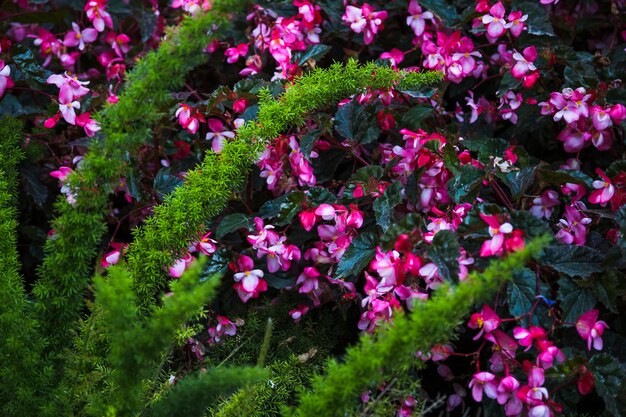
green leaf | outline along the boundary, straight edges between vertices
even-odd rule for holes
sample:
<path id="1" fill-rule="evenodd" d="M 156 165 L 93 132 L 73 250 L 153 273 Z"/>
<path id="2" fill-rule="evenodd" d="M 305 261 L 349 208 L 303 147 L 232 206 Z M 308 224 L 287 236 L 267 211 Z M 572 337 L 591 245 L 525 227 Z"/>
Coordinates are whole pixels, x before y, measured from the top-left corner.
<path id="1" fill-rule="evenodd" d="M 287 274 L 283 273 L 278 273 L 274 274 L 270 273 L 265 273 L 263 279 L 267 282 L 270 287 L 277 289 L 282 289 L 287 287 L 294 286 L 296 282 L 296 277 L 287 278 Z"/>
<path id="2" fill-rule="evenodd" d="M 591 289 L 579 285 L 571 279 L 567 278 L 561 278 L 559 281 L 558 297 L 560 301 L 562 310 L 562 320 L 572 323 L 576 322 L 582 314 L 594 308 L 597 301 L 593 292 Z"/>
<path id="3" fill-rule="evenodd" d="M 171 174 L 169 168 L 162 168 L 156 175 L 153 183 L 153 187 L 157 194 L 160 200 L 163 201 L 164 197 L 169 194 L 173 192 L 178 186 L 182 185 L 182 180 L 176 176 Z"/>
<path id="4" fill-rule="evenodd" d="M 626 409 L 626 384 L 623 383 L 626 378 L 626 371 L 617 359 L 605 353 L 595 353 L 589 362 L 589 368 L 594 375 L 595 379 L 595 387 L 598 394 L 604 401 L 607 410 L 613 417 L 621 417 L 626 416 L 624 412 Z"/>
<path id="5" fill-rule="evenodd" d="M 455 176 L 453 181 L 448 181 L 448 191 L 451 198 L 458 204 L 467 201 L 473 202 L 478 192 L 484 177 L 484 171 L 469 164 L 463 165 L 460 170 L 460 174 Z"/>
<path id="6" fill-rule="evenodd" d="M 346 151 L 342 150 L 333 149 L 325 152 L 324 151 L 323 158 L 315 158 L 313 161 L 313 167 L 317 180 L 317 184 L 320 184 L 335 178 L 335 174 L 339 166 L 344 160 L 346 156 Z"/>
<path id="7" fill-rule="evenodd" d="M 234 213 L 225 216 L 221 221 L 216 230 L 216 238 L 221 239 L 227 234 L 238 230 L 244 228 L 249 230 L 253 223 L 251 219 L 247 216 L 242 213 Z"/>
<path id="8" fill-rule="evenodd" d="M 38 90 L 47 85 L 46 80 L 53 73 L 40 65 L 38 60 L 32 50 L 22 45 L 18 44 L 14 46 L 16 53 L 13 57 L 13 61 L 19 72 L 20 73 L 19 78 L 27 82 L 29 86 Z M 18 77 L 14 77 L 14 81 L 18 81 Z"/>
<path id="9" fill-rule="evenodd" d="M 624 276 L 621 272 L 615 271 L 607 271 L 603 274 L 598 274 L 591 282 L 593 291 L 599 302 L 601 302 L 606 308 L 615 313 L 618 313 L 617 306 L 616 304 L 618 295 L 624 295 L 625 289 L 620 285 L 620 281 L 624 281 Z"/>
<path id="10" fill-rule="evenodd" d="M 522 2 L 524 3 L 517 5 L 523 12 L 523 13 L 529 15 L 526 24 L 528 29 L 528 33 L 532 35 L 543 36 L 555 36 L 550 19 L 545 7 L 532 0 Z"/>
<path id="11" fill-rule="evenodd" d="M 529 212 L 521 210 L 511 213 L 511 223 L 514 228 L 524 229 L 525 237 L 530 238 L 541 237 L 539 236 L 549 235 L 551 231 L 547 223 L 542 219 L 538 218 Z"/>
<path id="12" fill-rule="evenodd" d="M 602 262 L 604 257 L 600 251 L 589 247 L 584 246 L 553 244 L 546 248 L 541 255 L 540 260 L 542 263 L 560 272 L 572 277 L 577 276 L 586 277 L 594 273 L 602 271 Z"/>
<path id="13" fill-rule="evenodd" d="M 535 171 L 536 167 L 532 166 L 509 172 L 504 174 L 506 184 L 510 190 L 514 200 L 518 200 L 523 197 L 526 192 L 534 183 Z"/>
<path id="14" fill-rule="evenodd" d="M 307 197 L 308 201 L 309 201 L 315 205 L 320 205 L 324 203 L 331 204 L 336 203 L 337 197 L 327 189 L 322 187 L 313 187 L 306 192 Z"/>
<path id="15" fill-rule="evenodd" d="M 371 165 L 360 168 L 356 171 L 350 178 L 349 182 L 355 182 L 368 183 L 372 178 L 376 180 L 380 180 L 382 178 L 384 170 L 380 165 Z"/>
<path id="16" fill-rule="evenodd" d="M 459 265 L 458 259 L 460 255 L 460 249 L 458 239 L 456 234 L 449 230 L 441 230 L 435 234 L 432 243 L 427 250 L 428 257 L 434 262 L 438 269 L 440 275 L 446 280 L 458 283 Z"/>
<path id="17" fill-rule="evenodd" d="M 560 186 L 569 183 L 582 184 L 591 187 L 593 180 L 585 174 L 579 171 L 563 170 L 558 170 L 554 171 L 546 168 L 538 168 L 536 172 L 541 189 L 545 188 L 548 186 Z"/>
<path id="18" fill-rule="evenodd" d="M 203 281 L 210 279 L 216 274 L 221 274 L 225 273 L 228 268 L 228 265 L 232 256 L 228 250 L 222 249 L 216 252 L 210 256 L 204 265 L 200 276 L 200 280 Z"/>
<path id="19" fill-rule="evenodd" d="M 321 135 L 321 129 L 314 129 L 309 131 L 301 137 L 300 142 L 300 151 L 305 157 L 309 158 L 310 154 L 313 149 L 315 144 Z"/>
<path id="20" fill-rule="evenodd" d="M 43 110 L 40 110 L 33 106 L 28 105 L 24 106 L 14 95 L 6 94 L 0 101 L 0 117 L 6 115 L 14 117 L 39 113 L 43 113 Z"/>
<path id="21" fill-rule="evenodd" d="M 420 5 L 431 11 L 445 23 L 445 26 L 452 28 L 458 24 L 460 20 L 460 16 L 454 6 L 450 4 L 450 1 L 438 0 L 420 0 Z"/>
<path id="22" fill-rule="evenodd" d="M 45 205 L 48 197 L 48 188 L 42 183 L 33 167 L 23 166 L 19 167 L 20 174 L 24 181 L 25 188 L 26 194 L 32 197 L 36 205 L 41 208 Z"/>
<path id="23" fill-rule="evenodd" d="M 402 200 L 401 191 L 402 193 L 403 186 L 399 181 L 395 181 L 385 189 L 385 191 L 383 195 L 375 200 L 373 206 L 377 223 L 384 231 L 392 224 L 393 210 Z"/>
<path id="24" fill-rule="evenodd" d="M 279 226 L 285 225 L 290 223 L 296 215 L 302 208 L 302 204 L 305 199 L 305 195 L 303 191 L 294 191 L 283 195 L 273 200 L 268 201 L 259 208 L 258 216 L 265 219 L 272 218 L 276 219 L 273 224 Z"/>
<path id="25" fill-rule="evenodd" d="M 504 96 L 509 90 L 517 90 L 521 85 L 522 81 L 517 79 L 512 75 L 510 71 L 507 71 L 502 78 L 499 85 L 498 90 L 496 95 L 500 98 Z"/>
<path id="26" fill-rule="evenodd" d="M 320 44 L 316 44 L 308 47 L 305 51 L 299 52 L 294 53 L 293 61 L 299 66 L 304 65 L 308 60 L 319 61 L 331 50 L 331 46 Z"/>
<path id="27" fill-rule="evenodd" d="M 537 277 L 530 269 L 525 268 L 515 273 L 514 272 L 512 281 L 508 284 L 507 291 L 508 308 L 511 315 L 515 317 L 521 316 L 529 312 L 536 301 L 538 295 L 548 294 L 548 286 L 540 281 L 539 288 L 539 294 L 537 292 Z M 533 324 L 538 324 L 537 319 L 533 316 Z"/>
<path id="28" fill-rule="evenodd" d="M 460 143 L 463 147 L 471 151 L 478 153 L 478 159 L 482 162 L 489 165 L 493 165 L 490 157 L 503 155 L 509 145 L 507 141 L 501 138 L 494 138 L 483 136 L 464 140 Z"/>
<path id="29" fill-rule="evenodd" d="M 431 106 L 423 106 L 419 105 L 412 108 L 402 115 L 399 122 L 400 126 L 401 126 L 414 131 L 424 127 L 422 122 L 431 115 L 433 114 L 434 110 Z"/>
<path id="30" fill-rule="evenodd" d="M 335 278 L 343 278 L 351 276 L 356 277 L 366 268 L 375 255 L 376 251 L 377 242 L 374 234 L 369 232 L 363 232 L 353 239 L 337 266 Z"/>
<path id="31" fill-rule="evenodd" d="M 335 116 L 335 128 L 339 134 L 349 140 L 358 142 L 362 144 L 367 144 L 376 141 L 380 134 L 380 129 L 376 123 L 376 118 L 370 108 L 361 105 L 355 100 L 340 107 Z"/>

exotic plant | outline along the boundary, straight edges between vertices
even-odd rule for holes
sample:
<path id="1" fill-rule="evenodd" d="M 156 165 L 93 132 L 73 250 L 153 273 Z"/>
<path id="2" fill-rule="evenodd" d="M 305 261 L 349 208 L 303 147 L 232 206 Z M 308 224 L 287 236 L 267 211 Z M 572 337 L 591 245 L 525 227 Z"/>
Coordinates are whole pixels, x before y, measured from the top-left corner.
<path id="1" fill-rule="evenodd" d="M 188 0 L 133 2 L 106 0 L 56 2 L 17 0 L 0 6 L 4 36 L 0 43 L 0 209 L 2 272 L 0 276 L 0 408 L 2 415 L 217 416 L 363 416 L 464 414 L 550 416 L 564 414 L 625 415 L 626 401 L 622 313 L 626 220 L 623 87 L 626 38 L 623 1 L 513 1 L 421 0 L 382 2 Z"/>

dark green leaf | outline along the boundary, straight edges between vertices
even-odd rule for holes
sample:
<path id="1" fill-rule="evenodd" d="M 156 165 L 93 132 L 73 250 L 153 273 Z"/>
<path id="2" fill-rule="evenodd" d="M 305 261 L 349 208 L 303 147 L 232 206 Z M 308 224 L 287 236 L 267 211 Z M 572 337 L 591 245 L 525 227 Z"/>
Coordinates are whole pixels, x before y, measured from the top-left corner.
<path id="1" fill-rule="evenodd" d="M 591 188 L 592 179 L 582 172 L 566 170 L 558 170 L 554 171 L 546 168 L 537 168 L 537 177 L 540 183 L 540 188 L 544 188 L 548 186 L 560 186 L 569 183 L 584 184 Z"/>
<path id="2" fill-rule="evenodd" d="M 229 263 L 231 258 L 231 254 L 227 250 L 223 249 L 216 252 L 211 256 L 209 258 L 204 265 L 203 268 L 200 279 L 203 281 L 212 277 L 217 273 L 222 273 L 226 272 Z"/>
<path id="3" fill-rule="evenodd" d="M 582 286 L 568 278 L 561 278 L 559 281 L 558 297 L 560 301 L 562 310 L 562 320 L 572 323 L 576 322 L 582 314 L 594 308 L 597 301 L 592 290 Z"/>
<path id="4" fill-rule="evenodd" d="M 376 252 L 377 242 L 373 233 L 367 232 L 363 232 L 353 239 L 340 261 L 336 271 L 336 278 L 343 278 L 351 276 L 356 277 L 366 268 Z"/>
<path id="5" fill-rule="evenodd" d="M 402 196 L 401 194 L 403 187 L 399 181 L 394 182 L 386 188 L 384 194 L 375 200 L 373 206 L 377 223 L 384 231 L 392 224 L 393 210 L 402 200 Z"/>
<path id="6" fill-rule="evenodd" d="M 308 60 L 319 61 L 330 51 L 331 47 L 327 45 L 319 44 L 314 44 L 316 45 L 309 46 L 306 50 L 301 52 L 297 52 L 294 54 L 293 61 L 297 63 L 297 65 L 301 66 L 305 64 Z"/>
<path id="7" fill-rule="evenodd" d="M 453 27 L 457 25 L 460 21 L 460 17 L 455 8 L 449 1 L 439 0 L 420 0 L 420 5 L 434 13 L 438 17 L 444 22 L 445 26 L 449 27 Z"/>
<path id="8" fill-rule="evenodd" d="M 471 151 L 478 153 L 478 159 L 482 162 L 486 164 L 492 165 L 491 161 L 491 157 L 503 155 L 509 144 L 505 139 L 481 136 L 473 139 L 466 139 L 461 142 L 462 146 Z"/>
<path id="9" fill-rule="evenodd" d="M 47 200 L 48 196 L 48 189 L 39 178 L 37 172 L 31 167 L 24 166 L 20 166 L 19 170 L 20 174 L 24 181 L 25 188 L 27 195 L 31 196 L 38 207 L 43 207 Z"/>
<path id="10" fill-rule="evenodd" d="M 419 105 L 412 108 L 402 115 L 399 122 L 400 126 L 412 130 L 417 130 L 424 127 L 423 122 L 426 118 L 433 114 L 434 110 L 431 106 L 423 106 Z"/>
<path id="11" fill-rule="evenodd" d="M 510 90 L 514 90 L 518 89 L 521 85 L 521 80 L 516 79 L 509 71 L 505 73 L 500 82 L 497 93 L 497 97 L 502 97 Z"/>
<path id="12" fill-rule="evenodd" d="M 595 353 L 589 362 L 589 368 L 594 375 L 595 381 L 595 387 L 598 394 L 604 401 L 607 410 L 611 416 L 617 417 L 621 417 L 625 416 L 626 404 L 626 384 L 623 383 L 626 378 L 626 372 L 624 368 L 616 358 L 604 353 Z"/>
<path id="13" fill-rule="evenodd" d="M 620 284 L 620 280 L 624 281 L 624 276 L 621 272 L 613 271 L 608 271 L 603 274 L 598 274 L 591 282 L 593 290 L 599 302 L 601 302 L 606 308 L 615 313 L 618 313 L 616 304 L 618 295 L 624 295 L 625 289 Z"/>
<path id="14" fill-rule="evenodd" d="M 484 171 L 469 164 L 467 164 L 461 167 L 459 175 L 455 176 L 453 181 L 448 181 L 448 191 L 451 197 L 457 204 L 468 201 L 473 202 L 481 186 L 484 175 Z"/>
<path id="15" fill-rule="evenodd" d="M 532 35 L 543 36 L 555 36 L 551 22 L 547 11 L 543 6 L 533 0 L 528 0 L 516 6 L 522 10 L 524 14 L 528 14 L 528 18 L 526 22 L 528 29 L 528 33 Z"/>
<path id="16" fill-rule="evenodd" d="M 283 274 L 279 274 L 283 276 L 279 276 L 278 274 L 266 273 L 263 278 L 267 282 L 270 287 L 277 289 L 282 289 L 287 287 L 294 286 L 296 282 L 296 278 L 288 278 Z"/>
<path id="17" fill-rule="evenodd" d="M 550 234 L 550 229 L 547 223 L 542 219 L 538 218 L 529 212 L 527 211 L 516 211 L 511 214 L 511 223 L 514 228 L 519 228 L 523 230 L 526 238 L 533 238 Z"/>
<path id="18" fill-rule="evenodd" d="M 458 259 L 460 255 L 460 249 L 456 234 L 449 230 L 441 230 L 433 237 L 432 245 L 428 247 L 427 252 L 429 258 L 434 262 L 438 269 L 439 274 L 446 280 L 458 283 L 459 265 Z"/>
<path id="19" fill-rule="evenodd" d="M 380 134 L 380 129 L 377 124 L 376 118 L 370 108 L 361 105 L 354 100 L 340 107 L 335 116 L 335 128 L 339 134 L 349 140 L 358 142 L 362 144 L 367 144 L 376 141 Z"/>
<path id="20" fill-rule="evenodd" d="M 169 168 L 162 168 L 157 174 L 154 179 L 153 186 L 154 189 L 157 193 L 160 199 L 163 200 L 165 196 L 173 192 L 178 186 L 182 185 L 182 180 L 174 175 L 170 174 Z"/>
<path id="21" fill-rule="evenodd" d="M 301 211 L 305 196 L 304 191 L 294 191 L 283 195 L 273 200 L 268 201 L 259 208 L 258 216 L 265 219 L 272 218 L 276 218 L 273 224 L 280 226 L 285 225 L 290 223 L 299 211 Z"/>
<path id="22" fill-rule="evenodd" d="M 547 286 L 541 281 L 537 289 L 537 277 L 530 269 L 525 268 L 514 273 L 512 280 L 508 285 L 507 290 L 507 296 L 509 311 L 512 316 L 517 317 L 521 316 L 529 312 L 536 301 L 538 295 L 546 295 L 548 291 Z M 533 319 L 533 324 L 538 324 L 537 320 Z"/>
<path id="23" fill-rule="evenodd" d="M 250 218 L 242 213 L 235 213 L 224 216 L 216 230 L 216 238 L 219 239 L 223 238 L 227 234 L 236 231 L 243 228 L 248 229 L 252 226 L 253 223 Z"/>
<path id="24" fill-rule="evenodd" d="M 602 271 L 603 254 L 599 251 L 589 247 L 572 245 L 554 244 L 546 248 L 539 259 L 542 263 L 560 272 L 572 277 L 577 276 L 586 277 L 594 273 Z"/>
<path id="25" fill-rule="evenodd" d="M 18 43 L 15 47 L 16 53 L 13 57 L 13 61 L 19 72 L 19 78 L 25 81 L 33 88 L 40 89 L 46 85 L 46 79 L 53 73 L 40 65 L 38 60 L 32 50 Z M 17 82 L 17 76 L 15 80 Z"/>
<path id="26" fill-rule="evenodd" d="M 0 101 L 0 117 L 6 115 L 14 117 L 39 113 L 44 112 L 32 106 L 24 105 L 14 96 L 10 94 L 6 94 Z"/>
<path id="27" fill-rule="evenodd" d="M 313 149 L 315 144 L 321 135 L 321 131 L 318 129 L 314 129 L 307 132 L 300 140 L 300 150 L 305 157 L 309 158 L 310 154 Z"/>
<path id="28" fill-rule="evenodd" d="M 350 182 L 357 182 L 368 183 L 372 178 L 379 181 L 382 177 L 384 170 L 380 165 L 369 165 L 371 166 L 366 166 L 359 169 L 350 177 Z"/>
<path id="29" fill-rule="evenodd" d="M 527 190 L 533 185 L 536 167 L 532 166 L 509 172 L 504 174 L 505 181 L 510 190 L 514 200 L 518 200 L 523 197 Z"/>
<path id="30" fill-rule="evenodd" d="M 333 149 L 328 151 L 324 152 L 323 158 L 317 158 L 313 160 L 313 165 L 318 185 L 335 178 L 335 174 L 339 166 L 344 160 L 346 156 L 346 151 Z"/>
<path id="31" fill-rule="evenodd" d="M 337 197 L 327 189 L 322 187 L 313 187 L 306 192 L 308 201 L 315 205 L 320 205 L 324 203 L 331 204 L 335 203 L 337 201 Z"/>

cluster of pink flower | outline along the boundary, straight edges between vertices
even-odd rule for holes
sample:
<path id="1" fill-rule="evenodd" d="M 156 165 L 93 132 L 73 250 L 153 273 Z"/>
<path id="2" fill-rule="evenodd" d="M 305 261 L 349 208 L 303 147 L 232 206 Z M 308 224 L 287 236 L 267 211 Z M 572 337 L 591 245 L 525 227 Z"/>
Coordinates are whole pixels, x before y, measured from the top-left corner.
<path id="1" fill-rule="evenodd" d="M 245 58 L 246 67 L 239 73 L 244 76 L 256 74 L 262 69 L 262 54 L 267 50 L 278 66 L 274 79 L 289 78 L 299 73 L 299 66 L 292 62 L 293 52 L 306 50 L 307 46 L 319 44 L 321 29 L 320 25 L 322 21 L 321 8 L 307 0 L 294 0 L 293 5 L 298 8 L 298 14 L 289 18 L 279 16 L 274 12 L 259 5 L 254 5 L 254 11 L 247 16 L 247 20 L 254 21 L 255 26 L 250 35 L 251 39 L 250 43 L 241 43 L 226 49 L 225 54 L 228 63 L 235 63 L 241 58 Z M 246 58 L 251 46 L 255 47 L 255 53 Z"/>
<path id="2" fill-rule="evenodd" d="M 188 246 L 188 252 L 181 258 L 176 261 L 169 269 L 169 275 L 177 279 L 183 274 L 190 264 L 194 262 L 196 258 L 191 254 L 196 253 L 201 253 L 208 256 L 213 254 L 217 249 L 217 243 L 214 239 L 210 238 L 211 232 L 208 232 L 196 241 L 191 242 Z"/>
<path id="3" fill-rule="evenodd" d="M 626 108 L 620 104 L 604 107 L 598 104 L 592 105 L 594 101 L 593 95 L 588 93 L 582 86 L 575 89 L 565 88 L 560 92 L 551 92 L 549 101 L 539 103 L 542 115 L 552 115 L 555 122 L 563 120 L 568 126 L 558 135 L 557 140 L 562 141 L 566 152 L 576 153 L 591 144 L 599 150 L 604 151 L 611 149 L 613 134 L 611 126 L 620 124 L 626 117 Z"/>
<path id="4" fill-rule="evenodd" d="M 91 118 L 89 112 L 85 112 L 77 116 L 75 109 L 80 109 L 81 105 L 77 99 L 87 94 L 90 90 L 84 86 L 90 83 L 87 81 L 80 81 L 77 76 L 69 76 L 67 72 L 64 74 L 55 74 L 48 77 L 47 83 L 56 85 L 59 89 L 59 112 L 44 122 L 44 127 L 51 128 L 57 124 L 61 116 L 68 123 L 72 125 L 77 125 L 83 128 L 87 136 L 92 137 L 100 130 L 99 124 Z"/>
<path id="5" fill-rule="evenodd" d="M 266 179 L 267 188 L 273 191 L 275 195 L 283 194 L 299 186 L 304 186 L 313 187 L 316 183 L 316 178 L 313 172 L 313 168 L 311 164 L 301 151 L 299 143 L 296 137 L 292 135 L 288 137 L 282 136 L 268 144 L 256 165 L 261 169 L 260 177 Z M 310 153 L 309 158 L 316 158 L 318 154 L 314 151 Z"/>
<path id="6" fill-rule="evenodd" d="M 372 43 L 374 38 L 378 31 L 383 29 L 383 21 L 388 17 L 388 13 L 385 11 L 376 11 L 373 7 L 366 3 L 359 7 L 351 5 L 347 5 L 343 16 L 342 17 L 343 21 L 346 22 L 355 33 L 364 33 L 364 42 L 367 46 Z"/>
<path id="7" fill-rule="evenodd" d="M 469 328 L 480 330 L 473 340 L 485 339 L 475 354 L 477 370 L 469 384 L 473 399 L 478 402 L 482 402 L 484 397 L 496 400 L 503 407 L 507 416 L 519 416 L 523 413 L 531 417 L 551 417 L 561 411 L 561 406 L 549 398 L 551 394 L 545 386 L 546 377 L 545 372 L 566 360 L 565 354 L 549 340 L 550 332 L 536 326 L 514 328 L 512 337 L 500 328 L 504 322 L 511 322 L 517 319 L 501 319 L 489 306 L 484 305 L 481 312 L 473 314 L 467 324 Z M 589 349 L 601 350 L 603 346 L 602 339 L 603 332 L 608 326 L 602 321 L 598 321 L 599 311 L 594 309 L 583 314 L 575 324 L 576 330 L 586 342 Z M 426 354 L 418 353 L 419 358 L 439 363 L 438 372 L 446 381 L 453 381 L 455 376 L 449 367 L 442 362 L 452 355 L 457 355 L 451 345 L 438 345 Z M 582 363 L 565 376 L 576 381 L 578 389 L 581 395 L 589 394 L 593 389 L 595 382 L 594 374 Z M 448 412 L 462 405 L 467 394 L 463 387 L 455 383 L 454 388 L 455 393 L 448 397 Z M 488 371 L 480 371 L 480 354 L 484 347 L 491 345 Z M 533 346 L 536 351 L 536 359 L 534 363 L 526 359 L 519 361 L 516 356 L 521 346 L 525 355 Z M 522 384 L 520 374 L 526 378 L 526 385 Z M 467 354 L 457 354 L 463 357 Z"/>
<path id="8" fill-rule="evenodd" d="M 193 15 L 197 14 L 203 11 L 211 10 L 212 6 L 212 2 L 209 0 L 173 0 L 171 7 L 174 8 L 181 8 L 185 11 Z"/>

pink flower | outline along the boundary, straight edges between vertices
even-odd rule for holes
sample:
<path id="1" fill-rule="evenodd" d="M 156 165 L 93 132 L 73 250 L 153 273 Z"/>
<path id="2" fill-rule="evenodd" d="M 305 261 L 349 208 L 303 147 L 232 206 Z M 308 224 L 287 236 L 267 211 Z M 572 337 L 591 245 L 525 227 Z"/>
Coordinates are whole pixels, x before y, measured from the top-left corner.
<path id="1" fill-rule="evenodd" d="M 59 97 L 59 110 L 62 116 L 66 122 L 72 125 L 76 125 L 76 116 L 75 109 L 80 109 L 80 102 L 74 101 L 70 90 L 69 89 L 65 90 L 61 90 Z"/>
<path id="2" fill-rule="evenodd" d="M 106 268 L 117 263 L 121 256 L 121 254 L 128 245 L 127 244 L 114 242 L 110 245 L 114 250 L 111 251 L 104 255 L 101 261 L 101 267 Z"/>
<path id="3" fill-rule="evenodd" d="M 101 129 L 99 123 L 90 117 L 90 112 L 86 112 L 76 117 L 76 125 L 84 128 L 85 133 L 88 137 L 92 137 Z"/>
<path id="4" fill-rule="evenodd" d="M 472 379 L 469 384 L 469 387 L 472 388 L 472 395 L 475 401 L 481 402 L 483 397 L 483 391 L 488 398 L 496 399 L 498 394 L 497 393 L 497 386 L 495 380 L 495 375 L 491 373 L 487 372 L 480 372 L 473 375 Z"/>
<path id="5" fill-rule="evenodd" d="M 523 403 L 516 395 L 520 385 L 519 381 L 514 377 L 509 375 L 502 379 L 497 389 L 498 393 L 497 398 L 498 403 L 505 406 L 505 414 L 508 416 L 516 416 L 520 414 L 523 408 Z"/>
<path id="6" fill-rule="evenodd" d="M 237 265 L 240 272 L 234 274 L 234 279 L 237 283 L 232 286 L 237 292 L 242 302 L 246 303 L 249 299 L 258 297 L 260 293 L 267 290 L 267 283 L 261 278 L 264 276 L 264 272 L 259 269 L 254 269 L 254 262 L 249 256 L 241 255 L 237 261 Z"/>
<path id="7" fill-rule="evenodd" d="M 511 74 L 517 79 L 521 78 L 529 71 L 536 71 L 537 69 L 533 63 L 537 57 L 537 52 L 535 46 L 531 46 L 523 49 L 523 55 L 518 52 L 513 53 L 513 58 L 517 61 L 511 70 Z"/>
<path id="8" fill-rule="evenodd" d="M 311 231 L 315 224 L 316 220 L 316 209 L 309 209 L 301 211 L 298 215 L 300 222 L 302 226 L 307 232 Z"/>
<path id="9" fill-rule="evenodd" d="M 181 277 L 189 265 L 193 262 L 195 258 L 188 253 L 185 257 L 178 259 L 169 269 L 169 273 L 171 277 L 177 278 Z"/>
<path id="10" fill-rule="evenodd" d="M 381 59 L 389 59 L 391 63 L 392 67 L 394 67 L 394 68 L 404 60 L 404 53 L 400 50 L 396 48 L 392 48 L 391 51 L 382 53 L 380 56 Z"/>
<path id="11" fill-rule="evenodd" d="M 184 103 L 180 103 L 175 115 L 178 119 L 180 125 L 190 133 L 195 134 L 198 130 L 200 122 L 204 122 L 206 120 L 204 118 L 197 109 Z"/>
<path id="12" fill-rule="evenodd" d="M 597 309 L 593 309 L 580 316 L 580 317 L 576 323 L 576 329 L 581 337 L 587 340 L 588 350 L 591 350 L 592 343 L 595 350 L 603 350 L 603 342 L 602 337 L 604 330 L 609 326 L 603 321 L 598 321 L 599 312 Z"/>
<path id="13" fill-rule="evenodd" d="M 591 223 L 592 219 L 583 216 L 582 212 L 578 209 L 578 205 L 567 205 L 565 208 L 565 219 L 559 219 L 559 225 L 560 229 L 554 237 L 561 242 L 567 244 L 583 245 L 586 241 L 587 230 L 585 226 Z"/>
<path id="14" fill-rule="evenodd" d="M 524 22 L 528 19 L 528 15 L 523 15 L 522 11 L 512 11 L 509 15 L 507 19 L 508 23 L 505 24 L 505 28 L 510 30 L 511 34 L 515 37 L 519 37 L 525 28 Z"/>
<path id="15" fill-rule="evenodd" d="M 471 317 L 467 327 L 474 329 L 480 329 L 480 331 L 474 338 L 474 340 L 478 340 L 484 333 L 488 333 L 492 332 L 498 328 L 501 322 L 501 320 L 497 314 L 488 306 L 484 304 L 481 313 L 474 313 Z"/>
<path id="16" fill-rule="evenodd" d="M 105 26 L 111 28 L 113 27 L 112 19 L 109 13 L 104 10 L 106 2 L 106 0 L 92 0 L 87 2 L 85 6 L 85 11 L 88 18 L 92 23 L 97 31 L 100 32 L 104 31 Z"/>
<path id="17" fill-rule="evenodd" d="M 352 5 L 348 5 L 342 18 L 342 20 L 349 24 L 352 30 L 357 33 L 364 32 L 364 42 L 367 46 L 372 43 L 375 34 L 377 34 L 379 29 L 382 29 L 383 25 L 383 20 L 387 18 L 388 15 L 386 11 L 381 11 L 375 12 L 373 7 L 365 3 L 360 8 Z"/>
<path id="18" fill-rule="evenodd" d="M 237 62 L 240 57 L 244 57 L 248 52 L 248 48 L 249 48 L 248 44 L 242 43 L 227 49 L 224 54 L 227 58 L 227 62 L 231 64 Z"/>
<path id="19" fill-rule="evenodd" d="M 60 181 L 63 182 L 66 180 L 67 176 L 74 172 L 70 167 L 65 166 L 61 166 L 58 170 L 52 171 L 49 175 L 56 178 Z"/>
<path id="20" fill-rule="evenodd" d="M 208 256 L 214 254 L 217 249 L 217 241 L 211 238 L 210 239 L 211 232 L 208 232 L 194 245 L 196 250 Z"/>
<path id="21" fill-rule="evenodd" d="M 232 131 L 225 130 L 222 122 L 218 119 L 209 119 L 207 122 L 208 126 L 211 131 L 206 134 L 206 140 L 212 140 L 212 150 L 216 153 L 220 153 L 229 139 L 233 139 L 235 137 L 235 133 Z"/>
<path id="22" fill-rule="evenodd" d="M 411 0 L 408 7 L 408 11 L 410 15 L 406 19 L 406 24 L 410 26 L 414 33 L 417 37 L 421 36 L 424 32 L 425 28 L 426 20 L 431 20 L 435 17 L 430 11 L 423 12 L 421 6 L 419 5 L 417 0 Z"/>
<path id="23" fill-rule="evenodd" d="M 303 304 L 299 304 L 296 308 L 289 311 L 289 315 L 293 318 L 294 323 L 299 323 L 302 318 L 308 313 L 309 309 L 309 307 Z"/>
<path id="24" fill-rule="evenodd" d="M 0 97 L 2 97 L 6 89 L 13 86 L 13 81 L 10 77 L 10 73 L 11 71 L 9 66 L 5 64 L 4 60 L 0 60 Z"/>
<path id="25" fill-rule="evenodd" d="M 480 212 L 480 216 L 489 226 L 488 230 L 491 237 L 491 239 L 484 242 L 481 249 L 480 256 L 485 256 L 498 255 L 502 254 L 505 239 L 505 235 L 511 233 L 513 230 L 512 226 L 508 223 L 500 224 L 496 215 L 486 215 Z"/>
<path id="26" fill-rule="evenodd" d="M 600 168 L 596 168 L 596 172 L 603 180 L 595 180 L 592 185 L 596 189 L 589 196 L 589 202 L 594 204 L 598 204 L 604 207 L 612 200 L 615 194 L 615 188 L 611 180 Z"/>
<path id="27" fill-rule="evenodd" d="M 98 31 L 94 29 L 90 28 L 86 28 L 81 31 L 79 26 L 74 22 L 72 22 L 73 31 L 71 31 L 66 34 L 63 42 L 65 46 L 72 47 L 78 46 L 79 51 L 83 51 L 85 48 L 85 43 L 90 43 L 95 41 L 98 35 Z"/>
<path id="28" fill-rule="evenodd" d="M 60 74 L 54 74 L 49 76 L 46 81 L 49 84 L 54 84 L 60 89 L 59 96 L 62 95 L 70 100 L 81 97 L 88 93 L 89 89 L 83 86 L 89 84 L 89 81 L 79 81 L 76 76 L 70 77 L 67 72 L 62 75 Z"/>
<path id="29" fill-rule="evenodd" d="M 306 267 L 302 273 L 299 276 L 295 284 L 299 286 L 298 292 L 304 294 L 311 293 L 319 289 L 320 282 L 318 277 L 322 276 L 320 272 L 314 267 Z"/>
<path id="30" fill-rule="evenodd" d="M 534 198 L 532 202 L 533 206 L 529 210 L 533 215 L 539 218 L 544 218 L 549 219 L 552 214 L 554 207 L 560 204 L 559 196 L 557 192 L 552 190 L 547 190 L 542 193 L 540 197 Z"/>
<path id="31" fill-rule="evenodd" d="M 220 315 L 216 315 L 218 322 L 215 327 L 210 327 L 208 331 L 210 338 L 210 343 L 219 343 L 224 335 L 233 336 L 235 335 L 237 330 L 236 326 L 243 321 L 239 319 L 235 322 L 233 322 L 226 317 Z"/>
<path id="32" fill-rule="evenodd" d="M 593 105 L 590 110 L 592 122 L 596 130 L 600 131 L 604 130 L 608 128 L 613 124 L 611 118 L 609 109 L 605 109 L 598 105 Z"/>
<path id="33" fill-rule="evenodd" d="M 488 36 L 495 39 L 503 35 L 506 30 L 504 17 L 505 13 L 505 8 L 500 1 L 490 8 L 489 13 L 482 17 L 482 22 L 486 27 Z"/>

